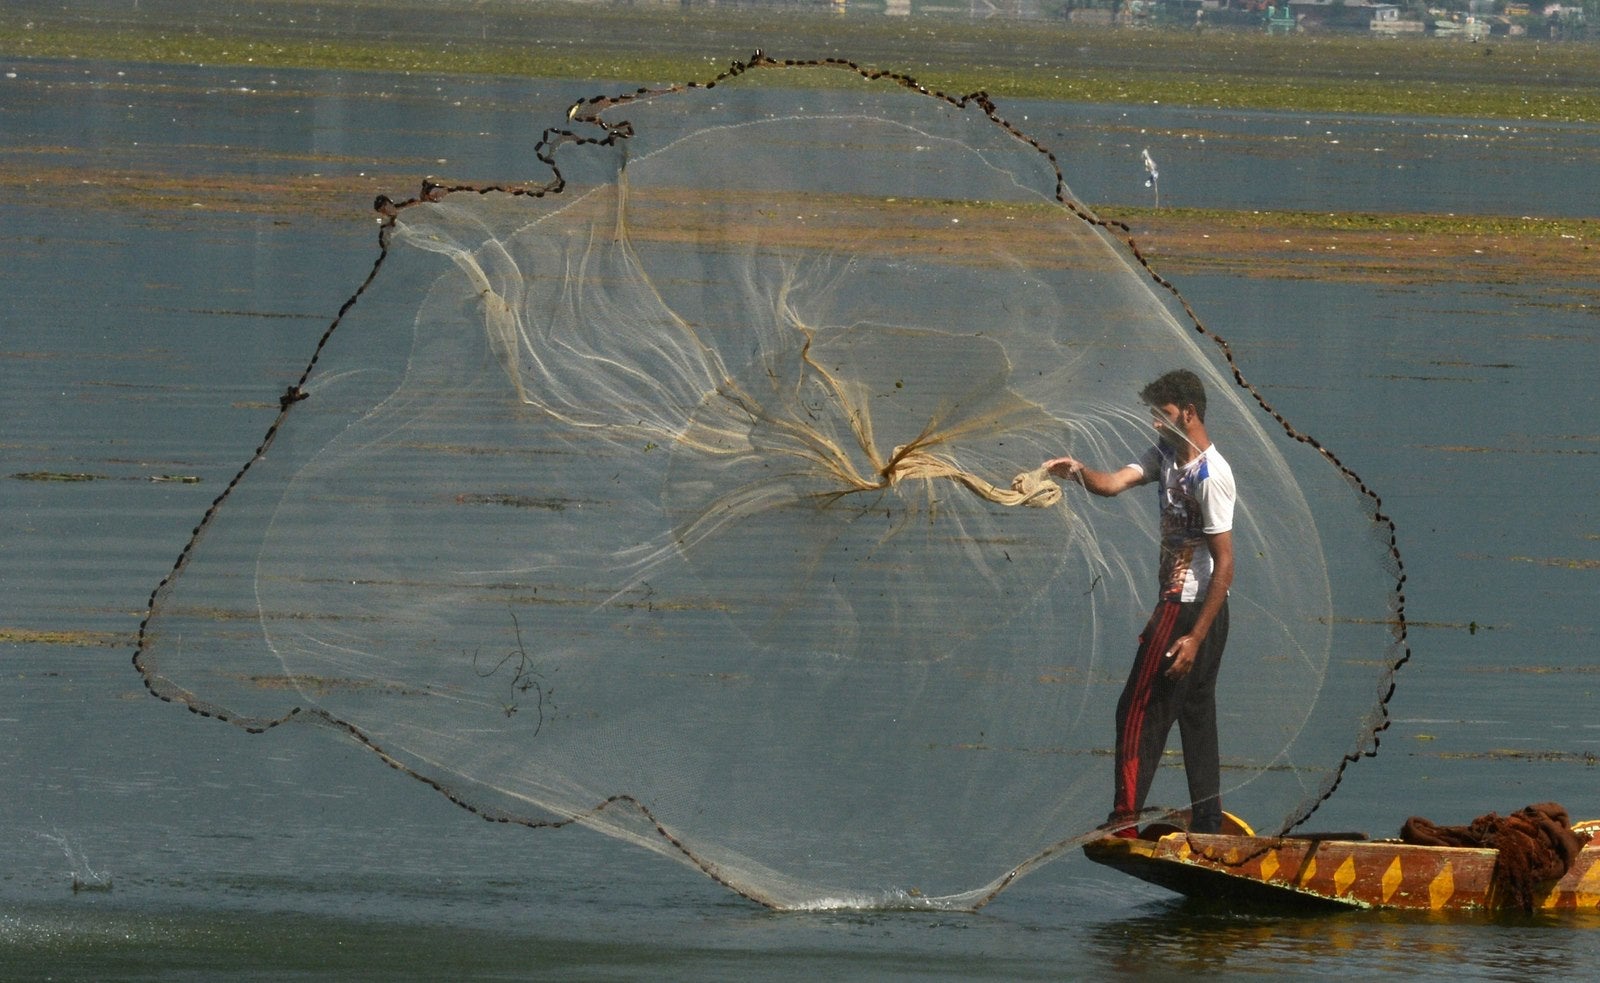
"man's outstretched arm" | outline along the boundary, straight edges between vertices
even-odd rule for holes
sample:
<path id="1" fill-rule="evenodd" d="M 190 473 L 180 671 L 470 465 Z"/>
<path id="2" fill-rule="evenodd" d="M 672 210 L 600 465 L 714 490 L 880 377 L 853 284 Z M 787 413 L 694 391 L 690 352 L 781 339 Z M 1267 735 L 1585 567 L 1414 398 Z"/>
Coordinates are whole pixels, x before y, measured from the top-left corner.
<path id="1" fill-rule="evenodd" d="M 1101 471 L 1089 468 L 1073 457 L 1063 456 L 1044 462 L 1044 466 L 1050 474 L 1060 478 L 1078 482 L 1091 493 L 1104 497 L 1112 497 L 1130 488 L 1146 483 L 1147 478 L 1142 468 L 1135 465 L 1129 465 L 1115 471 Z"/>

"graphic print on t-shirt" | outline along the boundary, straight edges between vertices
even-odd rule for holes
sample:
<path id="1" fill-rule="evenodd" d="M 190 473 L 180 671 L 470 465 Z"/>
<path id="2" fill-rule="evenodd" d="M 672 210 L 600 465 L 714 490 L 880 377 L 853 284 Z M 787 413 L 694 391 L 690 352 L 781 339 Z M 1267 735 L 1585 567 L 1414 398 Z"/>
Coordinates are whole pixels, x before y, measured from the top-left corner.
<path id="1" fill-rule="evenodd" d="M 1214 446 L 1208 447 L 1186 465 L 1178 463 L 1175 452 L 1160 445 L 1151 448 L 1139 465 L 1156 480 L 1160 509 L 1160 543 L 1159 586 L 1162 597 L 1189 602 L 1203 598 L 1210 581 L 1213 563 L 1206 535 L 1231 530 L 1234 495 L 1232 472 Z M 1203 500 L 1210 503 L 1210 517 Z"/>

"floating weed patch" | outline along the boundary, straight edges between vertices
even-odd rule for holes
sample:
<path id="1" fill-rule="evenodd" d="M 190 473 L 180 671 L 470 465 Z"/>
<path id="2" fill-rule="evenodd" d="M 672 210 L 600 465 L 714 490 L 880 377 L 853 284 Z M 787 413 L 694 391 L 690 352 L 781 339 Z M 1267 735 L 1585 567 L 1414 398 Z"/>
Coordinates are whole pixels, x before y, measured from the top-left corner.
<path id="1" fill-rule="evenodd" d="M 15 473 L 11 475 L 12 479 L 27 481 L 52 482 L 85 482 L 108 479 L 109 476 L 98 474 L 75 472 L 32 471 Z"/>
<path id="2" fill-rule="evenodd" d="M 1575 666 L 1517 666 L 1469 668 L 1463 671 L 1474 673 L 1516 673 L 1539 674 L 1600 674 L 1600 665 L 1577 665 Z"/>
<path id="3" fill-rule="evenodd" d="M 296 691 L 309 692 L 320 697 L 336 691 L 376 691 L 403 696 L 426 695 L 423 690 L 378 681 L 306 675 L 258 675 L 247 677 L 245 681 L 260 689 L 276 691 Z"/>
<path id="4" fill-rule="evenodd" d="M 40 630 L 0 625 L 0 644 L 53 645 L 79 647 L 132 647 L 136 642 L 131 634 L 113 632 L 82 630 Z"/>
<path id="5" fill-rule="evenodd" d="M 1524 444 L 1503 447 L 1472 445 L 1424 445 L 1417 445 L 1420 449 L 1448 453 L 1481 454 L 1580 455 L 1595 455 L 1600 451 L 1592 448 L 1572 447 L 1540 448 Z"/>
<path id="6" fill-rule="evenodd" d="M 368 170 L 359 175 L 341 174 L 337 178 L 306 175 L 275 177 L 252 171 L 241 173 L 177 174 L 157 170 L 107 166 L 101 157 L 60 150 L 45 160 L 19 152 L 5 162 L 7 181 L 39 191 L 53 189 L 63 194 L 62 202 L 87 211 L 131 211 L 144 216 L 145 221 L 201 209 L 220 219 L 255 221 L 265 215 L 286 223 L 292 218 L 321 218 L 349 213 L 351 199 L 367 197 L 386 187 L 392 188 L 411 181 L 410 173 L 381 174 Z M 238 316 L 253 312 L 225 311 L 196 311 L 192 313 Z M 294 313 L 256 316 L 297 317 Z M 320 165 L 321 161 L 308 163 L 308 168 Z"/>
<path id="7" fill-rule="evenodd" d="M 42 482 L 51 482 L 74 483 L 111 480 L 141 480 L 157 483 L 199 484 L 202 480 L 199 476 L 175 474 L 162 474 L 146 476 L 134 476 L 114 477 L 106 474 L 78 472 L 32 471 L 14 473 L 9 476 L 16 480 Z"/>
<path id="8" fill-rule="evenodd" d="M 565 510 L 573 500 L 564 498 L 542 498 L 511 494 L 477 493 L 464 493 L 456 496 L 455 503 L 466 505 L 494 505 L 518 508 L 533 508 L 559 512 Z"/>
<path id="9" fill-rule="evenodd" d="M 1444 751 L 1432 753 L 1426 756 L 1448 760 L 1522 761 L 1540 763 L 1580 764 L 1590 768 L 1600 764 L 1600 755 L 1593 751 L 1574 751 L 1547 749 L 1542 750 L 1492 749 L 1484 751 Z"/>
<path id="10" fill-rule="evenodd" d="M 1407 626 L 1411 629 L 1429 629 L 1464 630 L 1471 634 L 1475 634 L 1480 631 L 1493 631 L 1499 626 L 1482 624 L 1475 621 L 1465 622 L 1413 621 L 1408 619 Z"/>
<path id="11" fill-rule="evenodd" d="M 1539 557 L 1513 556 L 1509 558 L 1512 562 L 1525 563 L 1555 568 L 1575 570 L 1600 570 L 1600 559 L 1555 557 Z"/>

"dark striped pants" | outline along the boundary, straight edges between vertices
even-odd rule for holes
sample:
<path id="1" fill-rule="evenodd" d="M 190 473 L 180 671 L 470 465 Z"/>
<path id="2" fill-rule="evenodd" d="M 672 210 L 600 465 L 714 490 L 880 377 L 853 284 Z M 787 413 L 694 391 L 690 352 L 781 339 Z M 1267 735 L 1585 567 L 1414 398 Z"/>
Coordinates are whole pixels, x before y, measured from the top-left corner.
<path id="1" fill-rule="evenodd" d="M 1193 814 L 1189 829 L 1198 832 L 1215 832 L 1221 824 L 1220 773 L 1215 694 L 1217 678 L 1228 632 L 1228 606 L 1224 603 L 1199 649 L 1192 670 L 1180 681 L 1164 675 L 1171 661 L 1164 657 L 1175 641 L 1191 630 L 1203 602 L 1160 601 L 1140 637 L 1139 649 L 1118 705 L 1112 822 L 1133 819 L 1143 807 L 1174 722 L 1178 723 Z"/>

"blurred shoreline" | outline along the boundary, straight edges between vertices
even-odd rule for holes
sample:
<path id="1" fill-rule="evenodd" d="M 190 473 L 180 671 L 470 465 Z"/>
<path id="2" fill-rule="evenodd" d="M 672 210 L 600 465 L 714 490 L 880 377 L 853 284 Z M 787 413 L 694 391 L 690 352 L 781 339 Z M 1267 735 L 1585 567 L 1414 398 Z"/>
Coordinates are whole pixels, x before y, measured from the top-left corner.
<path id="1" fill-rule="evenodd" d="M 874 10 L 814 3 L 712 5 L 534 0 L 267 0 L 247 5 L 206 3 L 202 0 L 94 1 L 63 6 L 43 0 L 13 0 L 0 30 L 0 71 L 14 70 L 17 59 L 86 59 L 153 63 L 487 75 L 521 78 L 612 80 L 646 86 L 712 79 L 759 49 L 774 58 L 839 59 L 912 76 L 927 87 L 958 94 L 982 90 L 998 97 L 1131 104 L 1450 116 L 1583 123 L 1600 122 L 1600 49 L 1593 43 L 1509 38 L 1474 44 L 1460 39 L 1331 33 L 1283 34 L 1255 28 L 1176 29 L 1072 24 L 1063 19 L 982 18 L 957 12 L 890 17 Z"/>

